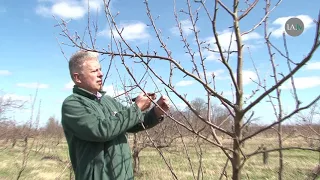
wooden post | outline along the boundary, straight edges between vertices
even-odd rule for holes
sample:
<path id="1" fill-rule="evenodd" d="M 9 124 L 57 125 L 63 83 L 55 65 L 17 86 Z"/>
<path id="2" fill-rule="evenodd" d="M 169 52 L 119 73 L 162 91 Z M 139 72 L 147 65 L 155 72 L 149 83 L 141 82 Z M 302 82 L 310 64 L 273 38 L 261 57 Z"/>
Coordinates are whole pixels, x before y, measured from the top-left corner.
<path id="1" fill-rule="evenodd" d="M 268 152 L 263 152 L 263 162 L 265 165 L 268 164 Z M 263 147 L 263 151 L 266 151 L 268 149 L 265 147 Z"/>

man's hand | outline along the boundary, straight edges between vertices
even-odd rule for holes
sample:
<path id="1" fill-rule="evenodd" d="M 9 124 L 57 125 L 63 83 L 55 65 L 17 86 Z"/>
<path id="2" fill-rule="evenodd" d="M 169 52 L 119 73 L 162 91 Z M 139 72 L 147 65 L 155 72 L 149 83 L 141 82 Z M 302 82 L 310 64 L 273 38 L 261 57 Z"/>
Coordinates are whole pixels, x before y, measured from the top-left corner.
<path id="1" fill-rule="evenodd" d="M 146 94 L 142 92 L 142 93 L 139 94 L 134 100 L 137 105 L 140 109 L 142 111 L 144 111 L 149 108 L 151 104 L 151 100 L 146 96 L 148 96 L 153 100 L 157 99 L 156 98 L 156 94 L 154 93 L 148 93 Z"/>
<path id="2" fill-rule="evenodd" d="M 155 112 L 158 118 L 159 118 L 165 113 L 163 112 L 167 112 L 169 110 L 170 104 L 168 97 L 164 96 L 162 96 L 158 99 L 157 103 L 159 107 L 160 106 L 161 108 L 160 110 L 160 108 L 156 106 L 155 107 Z M 161 110 L 162 108 L 163 110 L 163 111 Z"/>

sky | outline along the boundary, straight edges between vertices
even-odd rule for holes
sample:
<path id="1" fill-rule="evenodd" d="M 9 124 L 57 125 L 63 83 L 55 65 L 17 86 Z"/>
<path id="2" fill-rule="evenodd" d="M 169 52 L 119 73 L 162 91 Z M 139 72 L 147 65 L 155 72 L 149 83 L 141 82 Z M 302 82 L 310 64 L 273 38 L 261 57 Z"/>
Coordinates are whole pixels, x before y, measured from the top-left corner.
<path id="1" fill-rule="evenodd" d="M 85 35 L 85 41 L 90 44 L 88 31 L 85 31 L 88 23 L 88 13 L 91 26 L 95 22 L 98 28 L 96 35 L 96 48 L 100 50 L 112 46 L 116 51 L 115 46 L 110 37 L 110 27 L 106 18 L 102 0 L 33 0 L 26 2 L 0 0 L 0 19 L 2 23 L 0 27 L 0 96 L 5 99 L 11 99 L 26 102 L 25 108 L 9 112 L 6 116 L 20 123 L 30 120 L 32 113 L 32 103 L 35 97 L 34 112 L 35 117 L 40 107 L 40 126 L 45 125 L 49 117 L 53 116 L 60 120 L 61 114 L 61 105 L 64 99 L 72 93 L 73 83 L 70 78 L 68 67 L 68 59 L 78 49 L 70 46 L 71 42 L 62 35 L 62 30 L 59 24 L 64 20 L 71 36 L 75 34 Z M 192 64 L 179 34 L 176 21 L 180 22 L 184 34 L 195 54 L 195 58 L 202 73 L 199 62 L 200 53 L 198 52 L 190 18 L 180 10 L 188 11 L 187 1 L 180 0 L 174 5 L 174 1 L 167 0 L 163 1 L 150 1 L 149 6 L 157 28 L 171 53 L 172 57 L 191 73 Z M 318 0 L 310 0 L 303 3 L 297 0 L 284 0 L 270 15 L 268 20 L 272 43 L 284 52 L 282 35 L 285 22 L 291 17 L 298 17 L 303 21 L 305 29 L 301 35 L 296 37 L 286 36 L 291 59 L 296 62 L 300 61 L 310 50 L 315 32 L 315 25 L 312 19 L 317 19 L 319 8 L 317 8 Z M 115 21 L 121 30 L 123 27 L 122 36 L 137 51 L 137 46 L 145 53 L 149 48 L 150 52 L 157 51 L 157 55 L 166 56 L 165 51 L 161 48 L 146 12 L 146 7 L 143 1 L 135 1 L 113 0 L 110 5 L 111 13 L 116 16 Z M 265 44 L 263 26 L 259 26 L 252 32 L 241 37 L 245 46 L 243 72 L 245 97 L 249 97 L 251 92 L 258 87 L 253 81 L 264 80 L 269 88 L 274 84 L 269 73 L 273 73 Z M 307 65 L 302 68 L 293 78 L 300 98 L 304 105 L 319 95 L 320 77 L 320 51 L 318 50 Z M 225 98 L 233 101 L 232 91 L 228 71 L 219 60 L 219 55 L 202 48 L 201 55 L 206 58 L 205 65 L 207 75 L 215 72 L 215 86 L 218 93 L 223 93 Z M 121 59 L 115 58 L 103 89 L 111 96 L 124 92 L 122 82 L 128 85 L 134 82 L 121 63 Z M 172 82 L 178 93 L 187 95 L 187 100 L 190 101 L 198 97 L 205 98 L 204 89 L 194 79 L 187 77 L 175 70 Z M 222 48 L 227 49 L 230 43 L 232 32 L 230 28 L 232 21 L 230 16 L 220 7 L 217 19 L 217 29 Z M 211 24 L 203 8 L 200 8 L 196 29 L 200 31 L 198 35 L 200 41 L 206 41 L 207 47 L 215 50 L 214 41 Z M 264 1 L 259 1 L 256 7 L 240 23 L 240 31 L 244 32 L 249 30 L 260 21 L 264 14 Z M 254 110 L 256 115 L 264 122 L 268 123 L 275 120 L 270 104 L 264 99 Z M 282 87 L 284 110 L 289 113 L 295 106 L 288 80 Z M 169 74 L 169 63 L 155 60 L 150 63 L 152 69 L 168 82 Z M 143 66 L 134 59 L 125 58 L 126 63 L 138 80 L 142 77 L 144 70 Z M 147 91 L 156 91 L 157 86 L 166 94 L 159 80 L 153 80 L 149 77 L 140 85 L 144 85 Z M 287 74 L 288 70 L 286 59 L 275 53 L 275 59 L 278 71 Z M 107 72 L 110 56 L 101 56 L 102 71 Z M 230 67 L 236 72 L 235 60 L 237 56 L 230 55 Z M 176 96 L 172 96 L 173 101 L 181 108 L 185 106 Z M 209 12 L 213 12 L 211 0 L 206 2 Z M 250 59 L 253 59 L 258 70 L 258 77 Z M 191 3 L 193 12 L 198 8 L 199 4 Z M 231 51 L 237 47 L 234 42 L 230 45 Z M 228 1 L 223 1 L 228 8 L 232 8 Z M 177 10 L 178 20 L 174 15 L 174 6 Z M 276 1 L 272 0 L 271 8 L 275 5 Z M 258 95 L 247 101 L 254 100 Z M 261 88 L 258 94 L 262 93 Z M 241 8 L 246 6 L 241 4 Z"/>

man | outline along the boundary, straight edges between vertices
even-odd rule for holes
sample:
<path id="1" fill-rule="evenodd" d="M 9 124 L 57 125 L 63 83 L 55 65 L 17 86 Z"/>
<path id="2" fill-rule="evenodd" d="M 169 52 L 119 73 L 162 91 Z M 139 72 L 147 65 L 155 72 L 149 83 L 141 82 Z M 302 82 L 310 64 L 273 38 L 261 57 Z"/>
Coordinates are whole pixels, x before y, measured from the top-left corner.
<path id="1" fill-rule="evenodd" d="M 132 105 L 129 108 L 124 106 L 113 98 L 107 95 L 102 90 L 102 80 L 103 74 L 99 62 L 97 53 L 82 51 L 78 51 L 70 58 L 69 67 L 71 77 L 74 83 L 73 94 L 67 97 L 62 104 L 62 123 L 69 149 L 69 153 L 76 180 L 87 180 L 91 179 L 102 180 L 121 180 L 134 179 L 132 165 L 131 152 L 125 134 L 128 132 L 136 132 L 153 127 L 157 124 L 162 121 L 164 112 L 169 109 L 169 102 L 167 97 L 162 96 L 157 102 L 158 106 L 153 107 L 149 112 L 142 113 L 150 107 L 152 101 L 143 93 L 139 94 Z M 148 96 L 154 100 L 155 96 Z"/>

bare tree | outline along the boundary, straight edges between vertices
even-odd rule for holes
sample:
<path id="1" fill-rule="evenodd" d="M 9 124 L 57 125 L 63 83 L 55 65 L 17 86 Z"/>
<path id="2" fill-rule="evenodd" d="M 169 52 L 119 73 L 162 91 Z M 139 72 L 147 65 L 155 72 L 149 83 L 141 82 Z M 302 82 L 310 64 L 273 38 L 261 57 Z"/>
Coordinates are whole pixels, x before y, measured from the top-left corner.
<path id="1" fill-rule="evenodd" d="M 33 150 L 38 133 L 38 127 L 40 118 L 41 100 L 39 102 L 38 112 L 34 118 L 34 115 L 35 107 L 37 100 L 38 89 L 37 88 L 33 101 L 32 99 L 31 108 L 31 112 L 29 120 L 23 124 L 22 128 L 17 131 L 23 136 L 19 138 L 23 138 L 23 149 L 21 153 L 22 158 L 20 159 L 16 162 L 16 166 L 18 169 L 17 177 L 16 178 L 17 180 L 21 178 L 28 164 L 31 153 Z"/>
<path id="2" fill-rule="evenodd" d="M 155 148 L 159 149 L 166 148 L 170 147 L 174 142 L 174 141 L 180 137 L 178 132 L 175 127 L 172 121 L 166 118 L 163 123 L 162 123 L 158 126 L 154 127 L 154 128 L 149 130 L 147 135 L 146 131 L 142 131 L 138 133 L 134 133 L 133 135 L 132 152 L 133 161 L 134 173 L 139 174 L 140 172 L 140 152 L 149 147 L 151 148 Z"/>
<path id="3" fill-rule="evenodd" d="M 313 105 L 306 111 L 298 113 L 297 117 L 296 118 L 299 123 L 298 125 L 294 127 L 295 132 L 293 136 L 299 137 L 303 137 L 304 141 L 308 143 L 309 147 L 313 148 L 317 148 L 320 149 L 320 110 L 319 105 L 320 104 L 316 103 Z M 311 179 L 317 179 L 320 175 L 320 153 L 319 151 L 319 156 L 318 163 L 313 169 L 310 176 Z"/>
<path id="4" fill-rule="evenodd" d="M 110 28 L 111 41 L 107 48 L 98 49 L 95 45 L 97 27 L 92 31 L 89 24 L 86 32 L 89 37 L 89 43 L 77 33 L 70 32 L 68 28 L 68 22 L 61 20 L 58 25 L 62 30 L 62 35 L 69 40 L 68 45 L 109 56 L 111 60 L 117 57 L 133 82 L 140 90 L 145 91 L 141 81 L 150 78 L 146 83 L 161 84 L 168 97 L 181 100 L 189 111 L 182 115 L 185 121 L 179 120 L 167 112 L 166 116 L 181 127 L 213 146 L 218 147 L 228 159 L 221 175 L 225 174 L 229 161 L 232 167 L 232 179 L 237 180 L 241 179 L 241 171 L 247 161 L 255 155 L 275 151 L 279 153 L 279 169 L 278 178 L 282 180 L 284 167 L 282 151 L 290 149 L 300 149 L 314 151 L 320 151 L 316 148 L 304 147 L 288 147 L 283 145 L 283 130 L 282 123 L 295 116 L 300 112 L 310 107 L 319 100 L 319 95 L 303 105 L 299 98 L 293 77 L 298 72 L 311 60 L 313 55 L 320 45 L 320 15 L 314 22 L 316 26 L 314 38 L 310 45 L 310 49 L 304 57 L 294 62 L 290 57 L 285 35 L 283 34 L 284 52 L 273 43 L 270 38 L 272 32 L 269 32 L 268 21 L 269 16 L 275 8 L 281 4 L 282 0 L 277 0 L 275 4 L 271 5 L 270 0 L 263 2 L 247 0 L 243 1 L 235 0 L 226 4 L 220 0 L 208 1 L 203 0 L 185 1 L 185 6 L 180 7 L 178 12 L 176 1 L 173 1 L 173 15 L 180 38 L 180 42 L 184 52 L 189 56 L 188 61 L 191 66 L 187 66 L 185 60 L 175 59 L 177 52 L 170 49 L 171 40 L 163 35 L 163 29 L 157 27 L 157 22 L 162 18 L 153 14 L 148 0 L 144 0 L 146 15 L 149 20 L 149 25 L 153 30 L 159 46 L 156 50 L 150 51 L 149 47 L 146 49 L 132 44 L 123 36 L 126 29 L 118 25 L 117 18 L 118 14 L 114 15 L 110 10 L 110 1 L 104 0 L 104 10 L 106 19 Z M 270 64 L 272 83 L 267 85 L 261 74 L 257 69 L 256 64 L 258 60 L 245 55 L 247 46 L 245 40 L 249 34 L 258 30 L 263 25 L 265 46 Z M 207 108 L 202 107 L 203 103 L 189 100 L 188 95 L 184 94 L 174 87 L 173 80 L 177 76 L 189 78 L 196 82 L 196 86 L 204 92 Z M 221 64 L 228 73 L 230 83 L 232 98 L 227 97 L 224 92 L 216 88 L 217 72 L 209 72 L 207 62 L 208 55 L 214 56 Z M 246 151 L 242 146 L 245 142 L 274 128 L 278 135 L 278 147 L 265 150 L 258 145 L 254 151 Z M 274 111 L 275 121 L 265 126 L 248 131 L 249 125 L 258 118 L 254 116 L 254 109 L 266 99 Z M 283 106 L 281 88 L 284 83 L 291 81 L 292 96 L 295 102 L 295 107 L 288 112 L 284 111 Z M 250 79 L 256 84 L 256 88 L 248 90 L 244 88 L 244 65 L 248 65 L 247 59 L 252 61 L 251 68 L 255 69 L 257 80 Z M 246 29 L 240 25 L 252 11 L 257 8 L 260 2 L 264 7 L 264 13 L 251 28 Z M 212 121 L 213 113 L 211 107 L 214 100 L 222 105 L 227 111 L 226 120 Z M 230 38 L 227 43 L 221 40 L 218 23 L 216 23 L 223 18 L 225 22 L 229 22 L 228 27 L 231 31 L 227 34 Z M 201 23 L 206 25 L 212 32 L 210 40 L 204 39 L 198 27 Z M 287 72 L 279 68 L 275 62 L 276 57 L 287 61 Z M 128 65 L 133 63 L 145 69 L 142 77 Z M 156 70 L 151 61 L 169 67 L 166 72 Z M 190 23 L 188 29 L 183 28 L 181 17 L 186 17 Z M 196 127 L 189 122 L 195 118 L 202 123 L 200 127 Z M 174 179 L 178 179 L 171 165 L 166 163 Z M 201 173 L 196 174 L 192 164 L 190 164 L 194 179 L 199 178 Z M 207 127 L 210 131 L 210 136 L 206 135 L 201 127 Z M 227 138 L 231 144 L 222 141 L 221 134 Z M 224 122 L 232 123 L 232 127 L 223 126 Z M 201 163 L 201 155 L 198 159 Z M 162 156 L 165 162 L 166 158 Z"/>
<path id="5" fill-rule="evenodd" d="M 0 121 L 2 122 L 8 119 L 8 117 L 6 116 L 8 112 L 12 112 L 11 111 L 23 108 L 26 102 L 24 101 L 14 99 L 8 94 L 3 93 L 5 92 L 0 91 L 2 95 L 0 97 Z"/>
<path id="6" fill-rule="evenodd" d="M 48 121 L 44 130 L 44 133 L 49 137 L 47 138 L 52 138 L 56 139 L 55 142 L 55 146 L 59 145 L 64 135 L 63 129 L 59 121 L 53 116 L 51 116 L 48 120 Z"/>
<path id="7" fill-rule="evenodd" d="M 2 95 L 0 97 L 0 139 L 5 139 L 4 143 L 7 143 L 10 139 L 12 144 L 11 147 L 14 147 L 18 138 L 20 138 L 19 134 L 21 134 L 18 129 L 17 127 L 17 123 L 13 118 L 9 117 L 8 118 L 8 113 L 13 112 L 18 110 L 22 110 L 25 106 L 27 102 L 25 101 L 15 99 L 9 94 L 5 94 L 4 92 L 0 91 Z"/>

